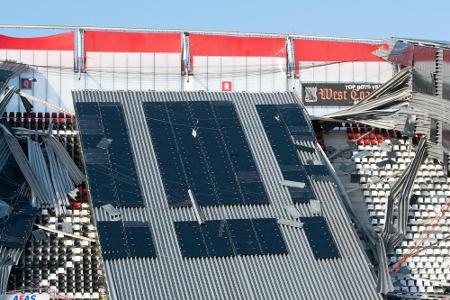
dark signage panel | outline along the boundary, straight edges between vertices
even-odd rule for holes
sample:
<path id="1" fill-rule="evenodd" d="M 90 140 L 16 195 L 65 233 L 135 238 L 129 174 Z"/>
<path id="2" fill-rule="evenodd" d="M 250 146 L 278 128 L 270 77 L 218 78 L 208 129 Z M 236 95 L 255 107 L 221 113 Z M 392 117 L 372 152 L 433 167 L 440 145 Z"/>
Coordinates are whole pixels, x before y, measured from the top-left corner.
<path id="1" fill-rule="evenodd" d="M 350 106 L 363 99 L 366 97 L 376 89 L 381 86 L 381 84 L 369 83 L 302 83 L 302 95 L 303 101 L 306 106 Z"/>

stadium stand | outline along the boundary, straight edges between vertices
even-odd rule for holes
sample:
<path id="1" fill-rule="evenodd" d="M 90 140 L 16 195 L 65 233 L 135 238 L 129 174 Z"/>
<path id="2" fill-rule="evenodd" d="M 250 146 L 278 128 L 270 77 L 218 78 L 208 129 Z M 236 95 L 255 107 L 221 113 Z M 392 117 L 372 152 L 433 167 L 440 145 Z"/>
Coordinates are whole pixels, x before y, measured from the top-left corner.
<path id="1" fill-rule="evenodd" d="M 431 159 L 425 159 L 417 173 L 409 200 L 410 204 L 405 231 L 405 238 L 399 245 L 394 247 L 387 252 L 389 266 L 393 271 L 393 282 L 396 293 L 410 297 L 435 296 L 445 294 L 448 285 L 447 270 L 445 266 L 448 252 L 446 241 L 448 237 L 446 213 L 448 209 L 448 202 L 447 198 L 450 194 L 448 187 L 449 179 L 442 166 L 436 163 Z M 350 160 L 342 158 L 333 162 L 342 174 L 351 174 L 353 182 L 361 184 L 362 189 L 360 194 L 364 200 L 368 213 L 367 217 L 376 232 L 381 233 L 386 226 L 386 207 L 394 184 L 415 158 L 417 145 L 408 140 L 401 137 L 395 131 L 385 131 L 379 134 L 383 139 L 382 143 L 368 139 L 369 142 L 359 143 L 352 152 Z M 370 132 L 373 128 L 363 127 L 347 127 L 349 142 L 353 144 L 360 133 L 353 132 Z M 394 221 L 401 217 L 398 208 L 393 208 L 393 215 Z M 348 168 L 347 164 L 353 161 L 353 168 Z M 398 261 L 403 261 L 399 266 Z"/>
<path id="2" fill-rule="evenodd" d="M 60 168 L 64 165 L 74 168 L 70 161 L 61 162 L 56 154 L 52 167 L 45 162 L 53 152 L 63 151 L 62 160 L 72 156 L 78 163 L 80 159 L 80 150 L 77 136 L 72 129 L 72 116 L 61 114 L 47 114 L 40 119 L 33 113 L 4 114 L 2 124 L 6 125 L 16 134 L 27 134 L 28 154 L 32 173 L 36 174 L 44 194 L 52 199 L 46 202 L 39 198 L 31 202 L 30 192 L 24 189 L 26 179 L 22 175 L 19 167 L 7 146 L 7 160 L 2 169 L 1 190 L 1 199 L 12 205 L 12 212 L 2 219 L 2 228 L 1 239 L 4 267 L 8 269 L 2 272 L 2 291 L 25 291 L 33 293 L 47 293 L 55 297 L 66 297 L 80 299 L 99 299 L 104 290 L 103 270 L 97 244 L 97 231 L 92 222 L 90 205 L 88 203 L 88 191 L 84 184 L 77 187 L 73 192 L 70 188 L 70 196 L 64 192 L 60 179 L 64 177 Z M 77 169 L 73 169 L 73 176 L 79 176 Z M 50 130 L 54 136 L 42 135 Z M 47 146 L 43 150 L 37 141 Z M 42 157 L 45 161 L 38 160 L 39 152 Z M 13 201 L 7 201 L 12 197 L 18 197 Z M 84 180 L 84 176 L 75 180 Z M 3 146 L 8 144 L 3 142 Z"/>

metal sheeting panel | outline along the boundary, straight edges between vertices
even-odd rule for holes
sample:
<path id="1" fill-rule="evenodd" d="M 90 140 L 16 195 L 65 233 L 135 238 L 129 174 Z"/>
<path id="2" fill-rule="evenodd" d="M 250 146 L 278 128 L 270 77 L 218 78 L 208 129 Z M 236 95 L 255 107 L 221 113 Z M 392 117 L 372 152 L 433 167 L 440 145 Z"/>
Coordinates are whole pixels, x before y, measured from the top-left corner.
<path id="1" fill-rule="evenodd" d="M 412 98 L 409 102 L 409 106 L 401 111 L 400 110 L 400 115 L 416 114 L 416 125 L 415 130 L 416 134 L 423 134 L 430 137 L 431 131 L 431 117 L 441 124 L 448 122 L 448 117 L 450 113 L 450 103 L 447 99 L 420 93 L 414 93 Z M 437 134 L 438 139 L 436 144 L 430 139 L 429 144 L 428 154 L 430 158 L 442 161 L 444 148 L 442 146 L 442 133 L 443 126 L 438 126 L 436 134 Z M 403 130 L 403 126 L 399 124 L 396 128 L 398 130 Z"/>
<path id="2" fill-rule="evenodd" d="M 437 51 L 435 48 L 416 46 L 414 46 L 414 60 L 413 79 L 412 84 L 413 91 L 418 92 L 424 93 L 430 95 L 435 95 L 435 89 L 436 55 Z M 445 74 L 444 76 L 449 76 Z"/>
<path id="3" fill-rule="evenodd" d="M 397 41 L 394 46 L 389 55 L 388 60 L 396 64 L 403 66 L 412 66 L 413 64 L 414 50 L 414 46 L 408 43 L 406 43 L 401 41 Z"/>
<path id="4" fill-rule="evenodd" d="M 444 74 L 444 76 L 442 76 L 443 84 L 443 98 L 448 99 L 450 100 L 450 76 L 447 75 L 450 74 L 450 50 L 443 50 L 443 57 L 442 74 Z"/>
<path id="5" fill-rule="evenodd" d="M 293 204 L 289 194 L 280 184 L 283 178 L 256 110 L 255 104 L 278 104 L 299 103 L 294 94 L 285 93 L 277 94 L 222 93 L 119 92 L 82 91 L 73 93 L 76 102 L 87 102 L 100 99 L 122 103 L 133 149 L 137 164 L 137 171 L 142 183 L 145 208 L 119 208 L 124 221 L 142 221 L 149 222 L 153 231 L 158 258 L 154 259 L 130 259 L 106 261 L 105 266 L 111 299 L 134 299 L 138 298 L 155 299 L 361 299 L 382 299 L 375 293 L 375 282 L 368 268 L 368 262 L 357 241 L 357 236 L 352 226 L 333 182 L 312 182 L 313 189 L 321 203 L 323 214 L 327 219 L 342 258 L 335 260 L 316 260 L 312 254 L 304 232 L 300 229 L 291 227 L 281 227 L 289 253 L 281 256 L 273 255 L 184 260 L 179 249 L 173 222 L 195 220 L 195 214 L 191 208 L 170 208 L 167 202 L 150 135 L 146 123 L 141 101 L 198 101 L 207 98 L 213 101 L 232 101 L 235 105 L 271 203 L 267 206 L 256 206 L 244 207 L 234 206 L 201 208 L 209 220 L 286 217 L 285 206 Z M 297 205 L 301 215 L 312 216 L 309 205 Z M 95 209 L 96 220 L 108 220 L 106 213 L 100 209 Z M 303 164 L 308 159 L 321 159 L 318 153 L 304 153 Z M 307 141 L 305 146 L 318 147 L 314 141 Z"/>

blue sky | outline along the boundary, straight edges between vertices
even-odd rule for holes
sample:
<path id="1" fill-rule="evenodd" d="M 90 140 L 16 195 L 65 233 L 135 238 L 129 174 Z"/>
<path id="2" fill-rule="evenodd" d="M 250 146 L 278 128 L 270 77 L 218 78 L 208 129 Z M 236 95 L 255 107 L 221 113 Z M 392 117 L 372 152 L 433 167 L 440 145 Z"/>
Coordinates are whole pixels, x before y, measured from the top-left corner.
<path id="1" fill-rule="evenodd" d="M 141 0 L 37 0 L 35 1 L 2 1 L 2 16 L 0 23 L 7 24 L 41 24 L 143 27 L 169 29 L 196 29 L 311 34 L 338 36 L 381 38 L 396 36 L 430 39 L 450 40 L 450 1 L 440 0 L 431 1 L 405 0 L 348 1 L 348 0 L 283 1 L 217 0 L 184 1 L 172 0 L 159 1 Z M 36 35 L 38 32 L 31 31 L 19 33 L 14 30 L 0 30 L 0 33 L 16 35 Z"/>

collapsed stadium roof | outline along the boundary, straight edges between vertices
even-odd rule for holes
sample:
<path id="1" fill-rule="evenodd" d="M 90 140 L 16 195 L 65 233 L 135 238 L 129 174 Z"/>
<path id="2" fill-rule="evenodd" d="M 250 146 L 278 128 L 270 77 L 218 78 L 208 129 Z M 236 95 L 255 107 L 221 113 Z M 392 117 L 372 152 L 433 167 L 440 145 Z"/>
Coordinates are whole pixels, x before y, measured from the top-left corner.
<path id="1" fill-rule="evenodd" d="M 311 125 L 294 94 L 267 94 L 187 92 L 121 92 L 81 91 L 74 94 L 85 156 L 94 151 L 93 146 L 103 138 L 111 139 L 108 152 L 133 157 L 134 165 L 119 176 L 131 175 L 135 166 L 136 177 L 128 179 L 139 183 L 143 201 L 135 207 L 127 208 L 126 200 L 117 206 L 123 222 L 142 222 L 151 228 L 156 253 L 143 258 L 133 258 L 133 255 L 105 256 L 106 242 L 100 234 L 110 295 L 116 299 L 128 299 L 134 296 L 208 299 L 212 298 L 257 299 L 317 298 L 324 299 L 348 298 L 357 299 L 379 299 L 368 263 L 357 241 L 357 237 L 343 206 L 336 186 L 314 137 Z M 260 219 L 271 218 L 281 224 L 280 229 L 284 242 L 267 252 L 239 250 L 243 239 L 250 243 L 253 238 L 242 236 L 232 230 L 233 222 Z M 205 198 L 200 185 L 213 185 L 213 195 L 223 194 L 238 184 L 242 193 L 249 182 L 263 184 L 263 191 L 244 193 L 245 199 L 256 202 L 214 203 L 214 199 Z M 198 245 L 183 245 L 190 242 L 188 232 L 179 231 L 179 226 L 199 226 L 211 234 L 206 242 L 206 254 L 199 253 Z M 231 242 L 236 252 L 219 251 L 216 247 L 229 247 L 214 240 L 213 222 L 224 222 L 231 232 Z M 171 161 L 180 155 L 188 185 L 183 188 L 170 180 L 176 173 L 176 167 L 167 169 L 164 152 L 174 152 Z M 93 195 L 96 221 L 103 226 L 112 223 L 108 214 L 101 206 L 102 200 Z M 327 227 L 318 231 L 312 222 L 317 219 L 330 227 L 331 244 L 321 244 L 316 235 Z M 100 182 L 98 167 L 93 161 L 86 161 L 87 172 L 92 192 Z M 116 120 L 122 132 L 129 136 L 129 146 L 125 146 L 127 140 L 117 141 L 111 136 L 111 118 Z M 159 135 L 164 126 L 174 134 L 178 149 L 162 148 L 171 138 Z M 282 180 L 303 181 L 303 188 L 285 186 Z M 189 205 L 188 186 L 193 190 L 199 205 Z M 286 152 L 297 147 L 309 151 L 300 151 L 300 161 Z M 181 191 L 181 205 L 170 205 L 171 197 L 175 197 Z M 256 164 L 251 173 L 244 161 L 249 159 Z M 221 173 L 220 169 L 229 168 L 231 158 L 232 174 Z M 92 122 L 95 118 L 104 124 L 103 130 Z M 298 146 L 294 144 L 287 131 L 297 137 Z M 203 163 L 208 167 L 208 175 L 201 172 Z M 123 146 L 132 152 L 120 154 Z M 111 161 L 111 170 L 121 168 Z M 272 243 L 268 232 L 268 241 L 259 240 L 259 243 Z M 112 172 L 117 186 L 122 183 Z M 274 143 L 284 140 L 286 147 Z M 239 139 L 244 148 L 236 148 Z M 197 163 L 200 170 L 190 170 Z M 196 146 L 204 155 L 195 153 Z M 251 151 L 245 155 L 245 146 Z M 223 145 L 218 136 L 225 138 Z M 223 201 L 232 200 L 218 196 Z"/>
<path id="2" fill-rule="evenodd" d="M 11 49 L 0 52 L 1 57 L 31 60 L 31 65 L 1 62 L 2 96 L 0 110 L 19 108 L 1 116 L 0 157 L 1 184 L 7 187 L 11 175 L 16 175 L 11 193 L 0 193 L 1 201 L 1 291 L 52 292 L 54 297 L 97 299 L 107 295 L 113 299 L 153 298 L 362 299 L 382 298 L 382 294 L 404 298 L 436 297 L 445 295 L 450 278 L 445 276 L 447 228 L 438 223 L 444 219 L 447 207 L 449 137 L 448 47 L 445 42 L 399 39 L 388 42 L 390 49 L 377 40 L 357 44 L 353 41 L 289 35 L 232 34 L 182 31 L 131 33 L 113 29 L 66 27 L 74 32 L 28 41 L 2 36 Z M 359 78 L 361 69 L 365 79 L 377 77 L 382 86 L 347 109 L 323 109 L 324 102 L 314 99 L 323 114 L 311 117 L 314 127 L 300 102 L 307 100 L 295 84 L 318 84 L 343 85 L 347 77 Z M 325 147 L 319 122 L 326 129 L 335 126 L 348 131 L 348 148 L 332 153 L 329 159 L 354 151 L 345 173 L 358 181 L 358 202 L 366 201 L 365 212 L 370 212 L 371 225 L 354 210 L 350 192 L 343 183 L 320 147 L 330 154 L 330 147 Z M 7 80 L 23 72 L 27 81 L 21 91 Z M 47 88 L 26 90 L 36 74 Z M 78 89 L 73 94 L 76 117 L 65 112 L 72 110 L 67 86 Z M 46 77 L 39 73 L 39 62 L 43 58 L 48 68 Z M 241 93 L 193 92 L 187 90 L 229 90 Z M 425 249 L 429 261 L 413 256 Z M 79 73 L 64 78 L 63 68 Z M 177 92 L 156 92 L 143 89 L 181 90 Z M 389 79 L 393 65 L 398 66 L 396 75 Z M 298 91 L 266 94 L 260 91 Z M 60 57 L 55 66 L 48 57 Z M 433 241 L 421 247 L 431 233 Z M 444 163 L 437 166 L 428 157 Z"/>

